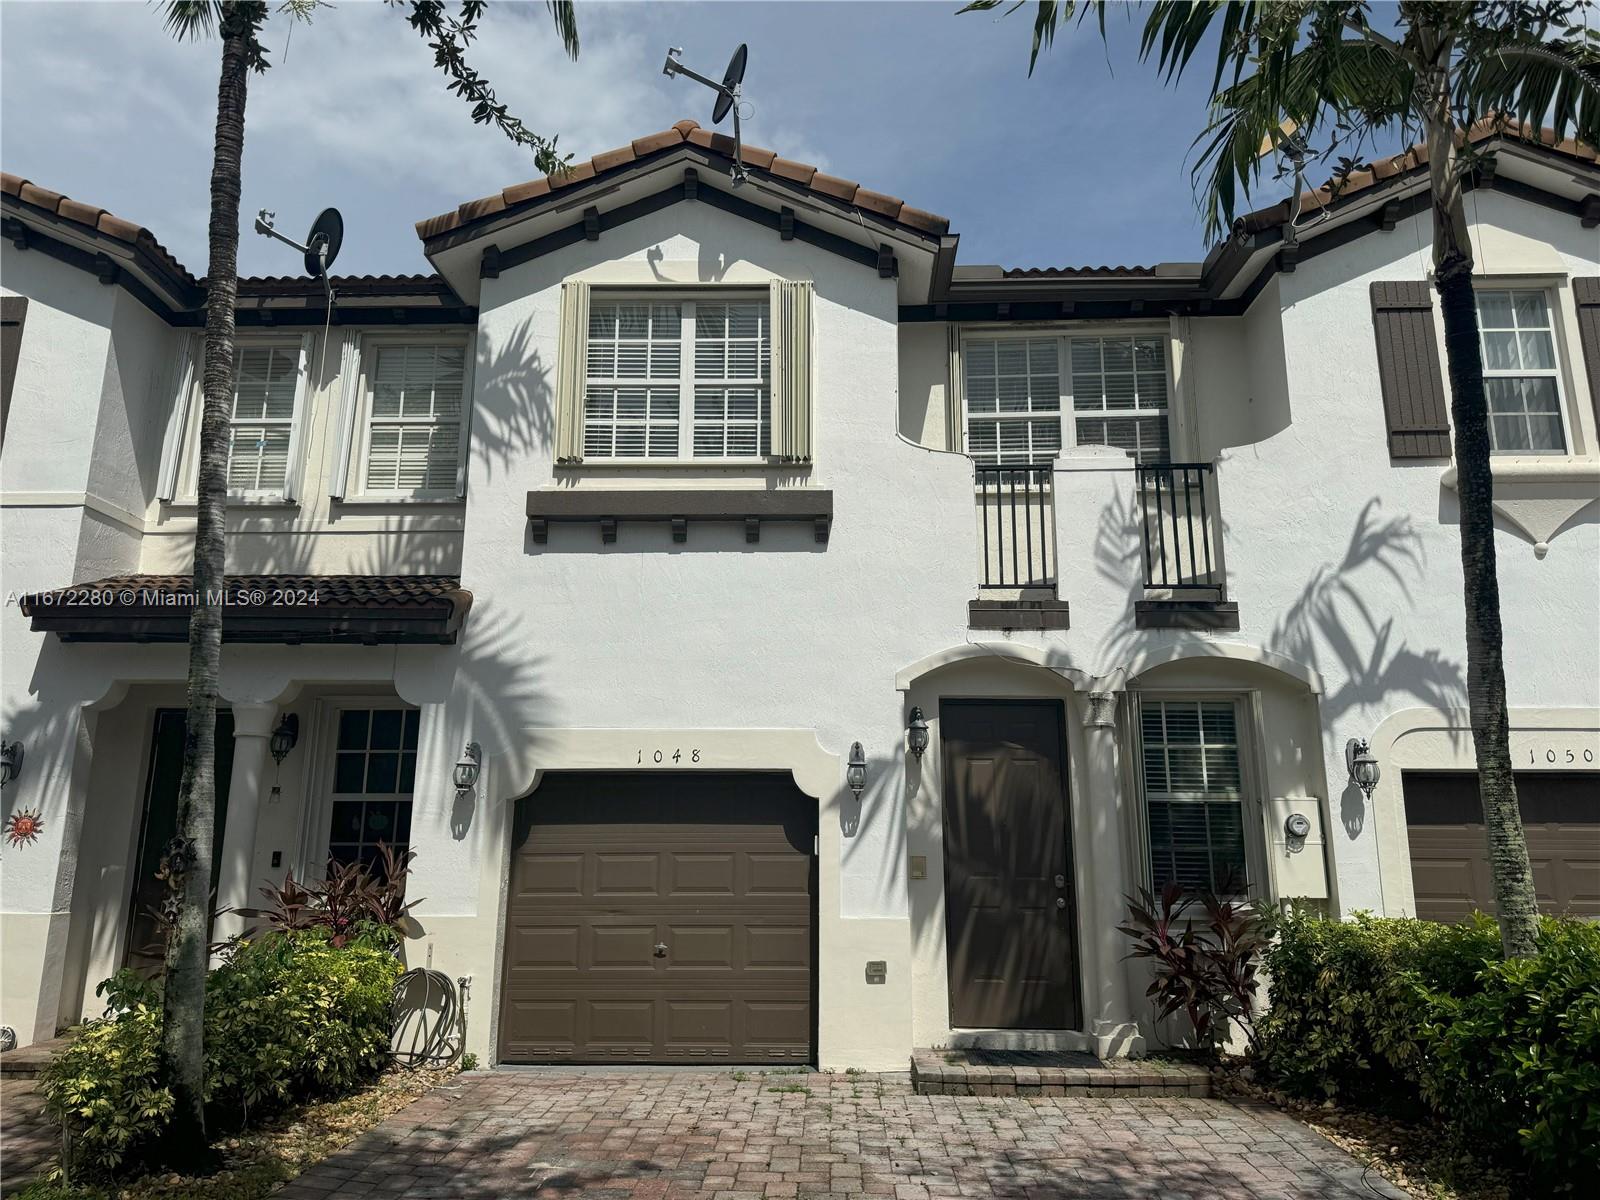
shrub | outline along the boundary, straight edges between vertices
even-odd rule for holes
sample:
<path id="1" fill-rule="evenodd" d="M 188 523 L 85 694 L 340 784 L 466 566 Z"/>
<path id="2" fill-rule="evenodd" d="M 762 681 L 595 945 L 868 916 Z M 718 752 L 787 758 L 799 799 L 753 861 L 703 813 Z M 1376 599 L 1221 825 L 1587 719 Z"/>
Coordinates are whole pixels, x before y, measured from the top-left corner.
<path id="1" fill-rule="evenodd" d="M 1349 923 L 1292 913 L 1278 922 L 1278 938 L 1267 958 L 1272 1004 L 1260 1023 L 1258 1063 L 1276 1084 L 1301 1095 L 1320 1094 L 1382 1108 L 1430 1112 L 1466 1144 L 1522 1165 L 1545 1191 L 1570 1190 L 1600 1171 L 1600 926 L 1574 920 L 1543 919 L 1536 957 L 1502 961 L 1498 930 L 1486 916 L 1460 926 L 1360 916 Z"/>
<path id="2" fill-rule="evenodd" d="M 376 930 L 386 931 L 397 942 L 410 922 L 410 912 L 420 901 L 406 901 L 405 894 L 411 864 L 418 855 L 413 849 L 399 854 L 382 841 L 376 846 L 381 859 L 374 870 L 364 863 L 344 863 L 330 859 L 323 879 L 308 886 L 295 880 L 291 869 L 281 885 L 269 884 L 260 890 L 268 903 L 263 907 L 237 909 L 242 916 L 264 920 L 268 928 L 281 932 L 321 928 L 328 930 L 336 947 L 352 937 L 373 935 Z"/>
<path id="3" fill-rule="evenodd" d="M 312 1096 L 343 1092 L 377 1075 L 385 1062 L 390 1036 L 389 1003 L 401 966 L 383 942 L 358 938 L 336 947 L 324 929 L 269 934 L 257 940 L 237 943 L 207 981 L 205 1029 L 208 1120 L 219 1126 L 248 1120 L 254 1112 Z M 172 1112 L 173 1097 L 161 1078 L 157 1058 L 160 1029 L 159 987 L 126 970 L 100 986 L 109 1003 L 107 1017 L 86 1023 L 75 1042 L 56 1056 L 40 1080 L 49 1111 L 68 1129 L 68 1169 L 87 1167 L 106 1174 L 124 1167 L 158 1143 Z"/>

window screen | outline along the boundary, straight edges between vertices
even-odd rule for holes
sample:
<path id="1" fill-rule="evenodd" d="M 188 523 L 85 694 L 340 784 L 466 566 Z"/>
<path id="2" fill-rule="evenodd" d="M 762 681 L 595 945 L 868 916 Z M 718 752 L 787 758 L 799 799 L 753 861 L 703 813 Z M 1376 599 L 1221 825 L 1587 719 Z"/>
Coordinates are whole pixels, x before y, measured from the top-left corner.
<path id="1" fill-rule="evenodd" d="M 1240 759 L 1235 703 L 1227 700 L 1146 700 L 1141 703 L 1142 772 L 1147 815 L 1152 886 L 1158 890 L 1172 880 L 1189 889 L 1212 889 L 1225 894 L 1245 891 L 1246 868 Z"/>
<path id="2" fill-rule="evenodd" d="M 300 345 L 237 347 L 235 355 L 235 379 L 230 418 L 230 449 L 228 467 L 228 489 L 233 492 L 281 491 L 285 483 L 298 380 Z"/>
<path id="3" fill-rule="evenodd" d="M 377 847 L 381 841 L 400 854 L 408 848 L 420 717 L 417 709 L 344 709 L 338 713 L 329 858 L 344 863 L 363 862 L 374 868 L 381 862 Z"/>
<path id="4" fill-rule="evenodd" d="M 447 345 L 389 345 L 377 347 L 371 364 L 368 446 L 364 485 L 367 492 L 455 492 L 459 467 L 465 363 L 464 346 Z"/>
<path id="5" fill-rule="evenodd" d="M 1476 293 L 1492 449 L 1493 453 L 1566 453 L 1566 443 L 1562 424 L 1559 379 L 1550 308 L 1544 290 L 1485 290 Z"/>

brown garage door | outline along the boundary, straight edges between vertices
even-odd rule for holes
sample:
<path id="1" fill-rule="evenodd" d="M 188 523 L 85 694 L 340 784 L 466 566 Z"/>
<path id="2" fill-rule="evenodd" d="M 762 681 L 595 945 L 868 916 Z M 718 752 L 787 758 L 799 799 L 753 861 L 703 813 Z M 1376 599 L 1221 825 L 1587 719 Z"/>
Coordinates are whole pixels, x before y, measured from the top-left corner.
<path id="1" fill-rule="evenodd" d="M 1414 893 L 1419 918 L 1457 922 L 1477 909 L 1493 915 L 1495 907 L 1475 772 L 1404 772 L 1402 779 L 1407 820 Z M 1600 773 L 1519 773 L 1516 782 L 1538 900 L 1542 911 L 1600 917 Z"/>
<path id="2" fill-rule="evenodd" d="M 816 802 L 801 794 L 787 775 L 556 774 L 517 806 L 509 898 L 500 1043 L 503 1062 L 812 1062 Z"/>

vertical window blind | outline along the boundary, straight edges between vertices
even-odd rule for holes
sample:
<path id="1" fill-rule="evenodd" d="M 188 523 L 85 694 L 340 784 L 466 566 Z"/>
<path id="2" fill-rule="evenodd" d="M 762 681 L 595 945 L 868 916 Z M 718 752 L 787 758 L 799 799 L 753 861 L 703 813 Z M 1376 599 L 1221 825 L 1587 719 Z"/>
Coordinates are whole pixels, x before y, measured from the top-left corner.
<path id="1" fill-rule="evenodd" d="M 1247 883 L 1240 755 L 1235 704 L 1228 700 L 1146 700 L 1141 703 L 1142 780 L 1145 800 L 1152 886 L 1158 890 L 1171 881 L 1190 889 L 1213 889 L 1221 893 L 1244 892 Z"/>
<path id="2" fill-rule="evenodd" d="M 300 351 L 298 345 L 240 346 L 235 353 L 235 383 L 231 409 L 228 490 L 244 493 L 282 491 L 285 486 L 298 383 Z"/>
<path id="3" fill-rule="evenodd" d="M 1021 465 L 1045 463 L 1056 455 L 1066 440 L 1079 445 L 1107 445 L 1130 451 L 1142 464 L 1170 460 L 1166 344 L 1161 336 L 972 337 L 964 343 L 961 379 L 967 417 L 966 451 L 980 464 Z M 1071 425 L 1063 425 L 1063 412 L 1071 411 Z"/>
<path id="4" fill-rule="evenodd" d="M 458 344 L 379 346 L 372 358 L 364 489 L 368 492 L 452 493 L 456 490 L 460 455 L 466 350 Z"/>
<path id="5" fill-rule="evenodd" d="M 1567 450 L 1562 421 L 1558 363 L 1554 343 L 1550 307 L 1543 289 L 1484 290 L 1476 293 L 1492 451 L 1499 454 L 1520 453 L 1561 454 Z"/>

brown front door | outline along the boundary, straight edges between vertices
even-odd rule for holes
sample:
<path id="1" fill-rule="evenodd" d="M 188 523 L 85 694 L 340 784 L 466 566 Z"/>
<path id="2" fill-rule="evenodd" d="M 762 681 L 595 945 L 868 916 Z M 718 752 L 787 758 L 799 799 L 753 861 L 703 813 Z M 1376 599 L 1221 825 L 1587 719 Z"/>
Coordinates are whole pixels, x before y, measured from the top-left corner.
<path id="1" fill-rule="evenodd" d="M 1081 1025 L 1062 707 L 1057 701 L 946 701 L 940 706 L 945 778 L 944 842 L 951 1026 L 958 1028 L 1078 1029 Z"/>
<path id="2" fill-rule="evenodd" d="M 788 776 L 753 774 L 577 774 L 553 775 L 517 806 L 506 935 L 500 1050 L 504 1062 L 781 1063 L 812 1062 L 816 802 L 801 793 Z"/>
<path id="3" fill-rule="evenodd" d="M 1448 922 L 1463 920 L 1475 911 L 1496 912 L 1476 772 L 1414 772 L 1402 773 L 1415 904 L 1418 918 Z M 1538 903 L 1542 912 L 1600 918 L 1600 772 L 1517 772 L 1515 779 Z"/>

